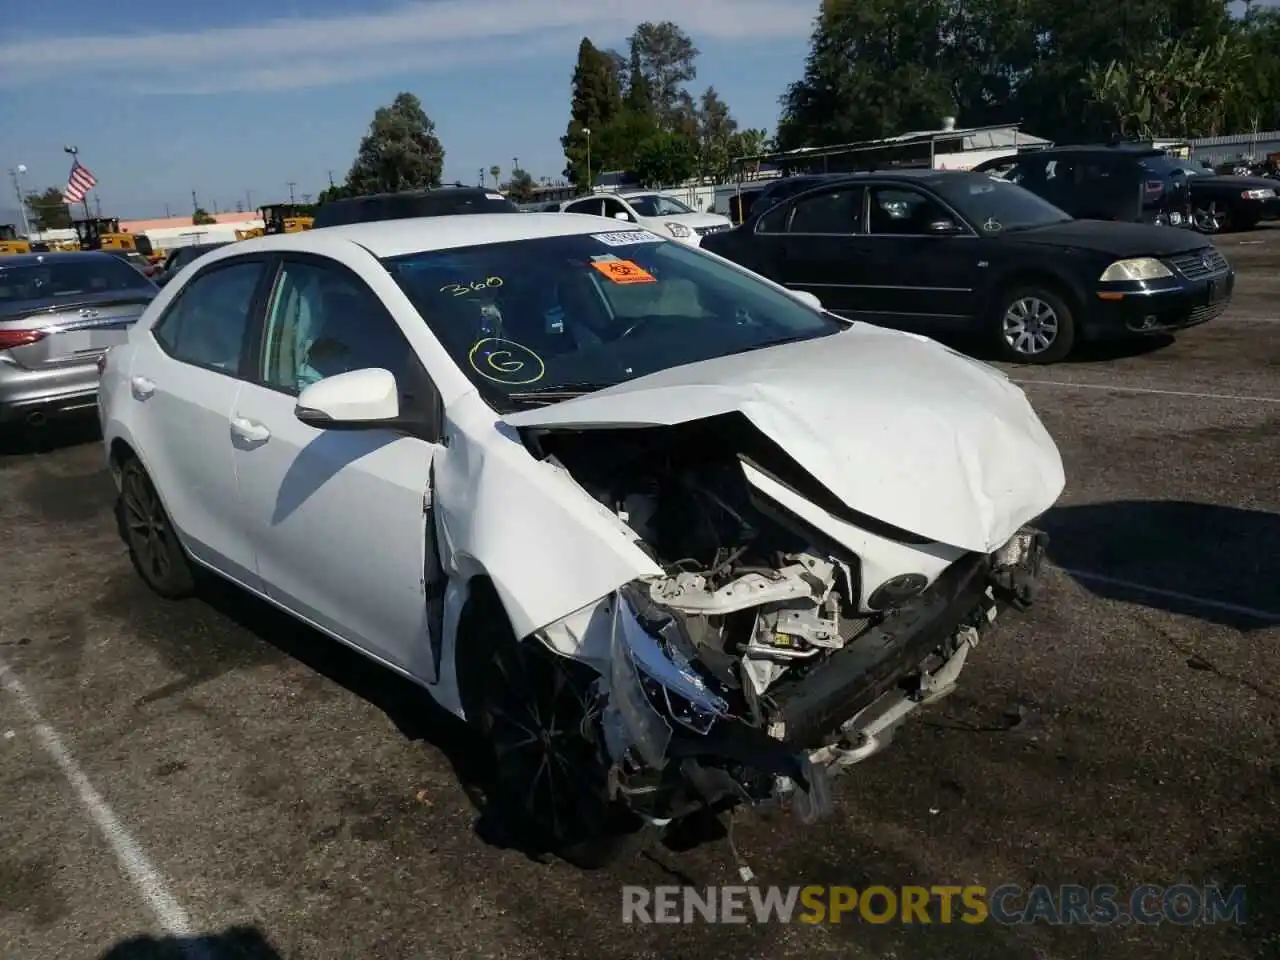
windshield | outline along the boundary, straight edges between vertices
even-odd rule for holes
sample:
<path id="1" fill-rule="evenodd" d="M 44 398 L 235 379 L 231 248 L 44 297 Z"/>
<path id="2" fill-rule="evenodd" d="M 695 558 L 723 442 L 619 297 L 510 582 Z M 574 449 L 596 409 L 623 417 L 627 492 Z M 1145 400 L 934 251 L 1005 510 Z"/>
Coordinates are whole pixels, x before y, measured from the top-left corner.
<path id="1" fill-rule="evenodd" d="M 82 296 L 121 292 L 152 292 L 155 288 L 149 279 L 123 259 L 109 254 L 88 258 L 62 259 L 56 253 L 43 262 L 18 265 L 0 265 L 0 305 L 41 301 L 50 302 Z"/>
<path id="2" fill-rule="evenodd" d="M 654 217 L 686 214 L 695 212 L 690 207 L 673 198 L 656 194 L 654 195 L 634 196 L 625 198 L 640 216 L 647 217 Z"/>
<path id="3" fill-rule="evenodd" d="M 974 174 L 970 175 L 941 178 L 932 184 L 933 188 L 983 234 L 988 235 L 1017 230 L 1024 230 L 1069 221 L 1073 218 L 1064 211 L 1019 185 L 997 177 Z"/>
<path id="4" fill-rule="evenodd" d="M 513 410 L 533 392 L 587 392 L 668 368 L 791 341 L 835 334 L 847 324 L 695 249 L 641 230 L 536 239 L 412 254 L 382 261 L 455 361 L 494 406 Z"/>

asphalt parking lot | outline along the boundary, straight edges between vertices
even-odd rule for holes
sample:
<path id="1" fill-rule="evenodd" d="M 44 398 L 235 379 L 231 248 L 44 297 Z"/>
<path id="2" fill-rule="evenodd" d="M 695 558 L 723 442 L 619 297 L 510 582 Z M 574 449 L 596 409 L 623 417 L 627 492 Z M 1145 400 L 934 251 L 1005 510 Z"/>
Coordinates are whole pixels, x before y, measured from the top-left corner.
<path id="1" fill-rule="evenodd" d="M 784 817 L 749 814 L 735 819 L 734 844 L 762 884 L 1115 884 L 1247 886 L 1246 925 L 1088 927 L 865 924 L 623 926 L 622 885 L 739 883 L 728 842 L 710 838 L 688 850 L 657 847 L 606 873 L 582 873 L 528 856 L 479 816 L 473 749 L 405 684 L 230 589 L 176 605 L 154 598 L 132 571 L 110 520 L 112 488 L 90 425 L 11 442 L 0 454 L 0 957 L 13 958 L 289 957 L 414 958 L 932 958 L 1195 958 L 1280 956 L 1280 673 L 1280 228 L 1221 239 L 1240 277 L 1227 315 L 1158 349 L 1098 355 L 1044 369 L 1013 370 L 1063 451 L 1069 485 L 1047 518 L 1053 562 L 1040 603 L 1029 615 L 1008 615 L 970 660 L 960 691 L 903 731 L 892 749 L 837 783 L 835 818 L 807 831 Z"/>

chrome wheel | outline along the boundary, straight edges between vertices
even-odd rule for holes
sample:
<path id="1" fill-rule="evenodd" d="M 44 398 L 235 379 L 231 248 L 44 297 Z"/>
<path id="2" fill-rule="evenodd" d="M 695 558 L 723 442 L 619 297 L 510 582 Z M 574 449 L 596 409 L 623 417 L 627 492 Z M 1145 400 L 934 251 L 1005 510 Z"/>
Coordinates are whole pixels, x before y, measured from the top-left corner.
<path id="1" fill-rule="evenodd" d="M 1014 353 L 1023 356 L 1033 356 L 1041 354 L 1050 349 L 1058 339 L 1060 324 L 1058 314 L 1050 304 L 1035 296 L 1024 296 L 1014 301 L 1005 311 L 1002 322 L 1002 331 L 1005 342 Z"/>
<path id="2" fill-rule="evenodd" d="M 154 488 L 140 469 L 130 469 L 125 472 L 121 494 L 124 522 L 130 545 L 140 569 L 155 583 L 167 584 L 173 569 L 173 551 L 177 545 L 174 536 Z"/>
<path id="3" fill-rule="evenodd" d="M 497 761 L 500 780 L 541 831 L 558 844 L 574 844 L 595 839 L 606 827 L 609 817 L 604 761 L 594 732 L 595 698 L 591 690 L 590 671 L 551 653 L 539 641 L 532 640 L 504 643 L 493 655 L 485 681 L 483 716 Z"/>

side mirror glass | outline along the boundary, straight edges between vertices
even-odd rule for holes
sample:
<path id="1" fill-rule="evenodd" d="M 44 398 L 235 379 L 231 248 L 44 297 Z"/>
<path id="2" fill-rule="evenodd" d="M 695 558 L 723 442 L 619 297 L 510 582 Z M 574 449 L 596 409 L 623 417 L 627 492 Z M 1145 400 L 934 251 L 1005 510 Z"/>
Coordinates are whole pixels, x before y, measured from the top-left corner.
<path id="1" fill-rule="evenodd" d="M 294 413 L 298 420 L 318 429 L 355 429 L 394 426 L 399 418 L 399 390 L 394 376 L 390 371 L 379 368 L 367 368 L 335 375 L 319 381 L 303 389 L 297 400 Z"/>

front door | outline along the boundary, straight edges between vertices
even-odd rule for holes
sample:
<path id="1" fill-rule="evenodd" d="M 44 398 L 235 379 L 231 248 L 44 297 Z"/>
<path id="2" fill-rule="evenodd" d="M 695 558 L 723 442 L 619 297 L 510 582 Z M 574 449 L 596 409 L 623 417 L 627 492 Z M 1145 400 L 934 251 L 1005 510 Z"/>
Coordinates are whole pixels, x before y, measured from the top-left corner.
<path id="1" fill-rule="evenodd" d="M 977 279 L 983 270 L 980 251 L 985 245 L 956 213 L 928 194 L 908 186 L 895 184 L 870 186 L 868 210 L 868 250 L 875 272 L 874 300 L 890 321 L 909 323 L 959 320 L 974 316 L 978 310 Z"/>
<path id="2" fill-rule="evenodd" d="M 253 537 L 258 569 L 266 594 L 295 612 L 379 658 L 431 683 L 436 679 L 428 615 L 428 594 L 437 584 L 429 483 L 435 443 L 387 430 L 320 430 L 301 423 L 294 414 L 297 395 L 309 383 L 343 372 L 374 367 L 391 370 L 400 385 L 402 407 L 419 401 L 406 393 L 415 380 L 416 357 L 390 313 L 358 276 L 332 259 L 283 258 L 266 308 L 261 348 L 252 380 L 244 385 L 231 413 L 241 498 Z"/>

